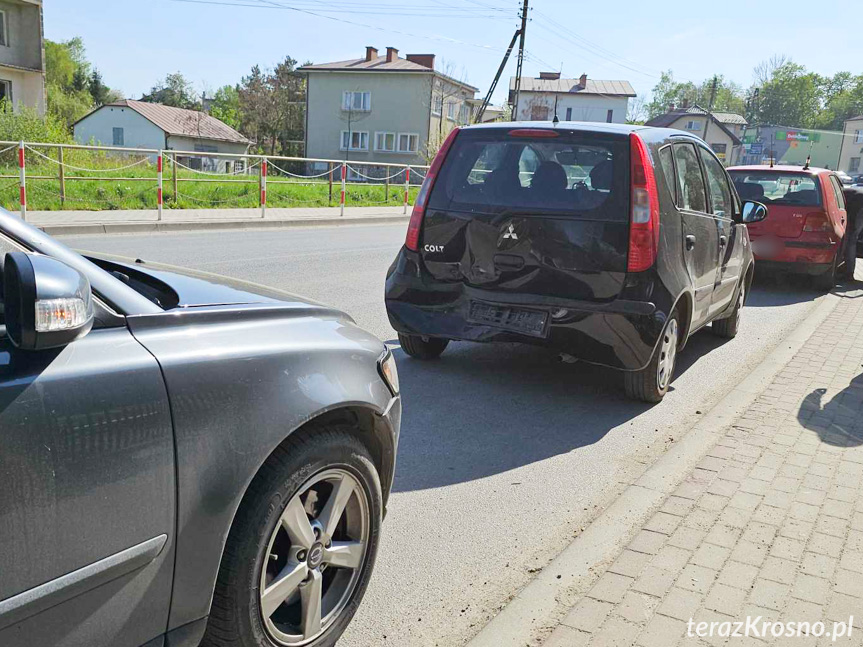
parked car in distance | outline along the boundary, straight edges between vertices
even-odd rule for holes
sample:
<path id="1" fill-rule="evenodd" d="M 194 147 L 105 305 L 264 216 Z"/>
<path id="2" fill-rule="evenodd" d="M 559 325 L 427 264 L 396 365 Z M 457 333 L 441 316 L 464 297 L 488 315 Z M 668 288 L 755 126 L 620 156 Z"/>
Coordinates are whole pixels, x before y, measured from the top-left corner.
<path id="1" fill-rule="evenodd" d="M 727 169 L 742 199 L 759 201 L 767 206 L 769 215 L 766 221 L 748 224 L 752 246 L 759 268 L 771 269 L 814 276 L 819 289 L 832 290 L 840 273 L 844 268 L 844 240 L 847 218 L 842 185 L 835 172 L 825 169 L 794 166 L 738 166 Z"/>
<path id="2" fill-rule="evenodd" d="M 854 179 L 848 174 L 842 171 L 836 171 L 835 173 L 841 184 L 846 185 L 851 185 L 854 183 Z"/>
<path id="3" fill-rule="evenodd" d="M 388 316 L 406 353 L 420 359 L 436 358 L 452 340 L 526 342 L 559 350 L 585 361 L 622 370 L 628 396 L 653 403 L 665 396 L 673 375 L 677 354 L 694 332 L 711 323 L 716 335 L 735 337 L 754 269 L 745 222 L 765 218 L 767 209 L 756 203 L 741 204 L 723 165 L 701 140 L 676 130 L 624 125 L 526 122 L 475 126 L 452 131 L 436 157 L 415 203 L 404 244 L 388 272 L 385 297 Z"/>
<path id="4" fill-rule="evenodd" d="M 857 258 L 863 257 L 863 185 L 845 186 L 843 192 L 846 204 L 847 218 L 846 236 L 848 240 L 845 246 L 846 254 L 846 274 L 853 278 L 856 267 Z"/>
<path id="5" fill-rule="evenodd" d="M 332 646 L 349 623 L 362 598 L 373 569 L 385 506 L 392 482 L 401 411 L 395 361 L 382 343 L 338 310 L 285 293 L 216 276 L 142 262 L 82 256 L 2 210 L 0 218 L 0 473 L 0 644 L 5 647 L 62 646 L 113 647 L 195 646 L 280 647 L 295 645 Z"/>

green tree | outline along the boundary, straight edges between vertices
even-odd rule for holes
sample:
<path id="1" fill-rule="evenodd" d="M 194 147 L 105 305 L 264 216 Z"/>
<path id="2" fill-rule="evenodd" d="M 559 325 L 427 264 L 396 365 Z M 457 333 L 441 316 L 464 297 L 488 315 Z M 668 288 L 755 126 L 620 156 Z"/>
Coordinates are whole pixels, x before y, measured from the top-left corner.
<path id="1" fill-rule="evenodd" d="M 141 101 L 157 103 L 178 108 L 201 110 L 201 105 L 192 83 L 179 72 L 175 72 L 168 75 L 156 85 L 152 87 L 150 92 L 141 97 Z"/>
<path id="2" fill-rule="evenodd" d="M 100 74 L 96 73 L 87 59 L 83 41 L 79 36 L 66 41 L 58 42 L 46 40 L 45 46 L 47 104 L 48 113 L 63 122 L 68 128 L 95 106 L 110 100 L 116 96 L 103 82 Z M 96 87 L 90 88 L 94 73 L 97 80 Z"/>
<path id="3" fill-rule="evenodd" d="M 96 107 L 109 103 L 111 99 L 111 93 L 110 88 L 103 83 L 102 74 L 95 68 L 90 75 L 88 87 L 93 103 Z"/>
<path id="4" fill-rule="evenodd" d="M 775 58 L 756 67 L 756 78 L 761 82 L 758 88 L 758 98 L 751 110 L 754 121 L 758 123 L 790 126 L 800 128 L 815 128 L 819 123 L 819 117 L 821 112 L 824 80 L 818 75 L 807 71 L 806 68 L 789 60 Z"/>
<path id="5" fill-rule="evenodd" d="M 227 85 L 218 89 L 213 96 L 210 110 L 210 114 L 235 129 L 240 131 L 241 125 L 241 109 L 238 89 L 235 86 Z"/>
<path id="6" fill-rule="evenodd" d="M 679 82 L 674 79 L 673 71 L 662 72 L 659 82 L 652 90 L 651 99 L 646 108 L 648 120 L 663 114 L 673 105 L 677 108 L 687 105 L 692 106 L 697 105 L 706 109 L 710 108 L 712 99 L 712 110 L 720 112 L 730 112 L 743 114 L 745 107 L 744 92 L 740 85 L 727 80 L 721 75 L 715 75 L 697 84 L 690 81 Z M 714 78 L 716 83 L 715 95 L 713 90 Z"/>

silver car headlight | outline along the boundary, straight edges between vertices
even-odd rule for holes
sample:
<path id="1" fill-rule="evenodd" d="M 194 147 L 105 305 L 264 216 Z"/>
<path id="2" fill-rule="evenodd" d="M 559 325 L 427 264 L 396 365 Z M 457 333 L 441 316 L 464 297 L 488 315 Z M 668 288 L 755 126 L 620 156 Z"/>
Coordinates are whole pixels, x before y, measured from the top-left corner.
<path id="1" fill-rule="evenodd" d="M 391 352 L 387 350 L 384 355 L 379 361 L 379 370 L 383 379 L 394 395 L 399 395 L 399 381 L 396 363 Z"/>

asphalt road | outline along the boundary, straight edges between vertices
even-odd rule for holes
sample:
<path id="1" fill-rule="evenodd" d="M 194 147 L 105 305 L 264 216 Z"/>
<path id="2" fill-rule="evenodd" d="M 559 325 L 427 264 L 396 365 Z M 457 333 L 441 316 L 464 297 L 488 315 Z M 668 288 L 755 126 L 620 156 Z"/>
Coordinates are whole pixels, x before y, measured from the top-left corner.
<path id="1" fill-rule="evenodd" d="M 405 410 L 395 486 L 375 574 L 365 600 L 340 646 L 378 645 L 421 646 L 462 644 L 531 577 L 531 571 L 546 565 L 621 488 L 620 483 L 658 456 L 809 313 L 819 296 L 802 281 L 756 280 L 737 339 L 724 343 L 706 331 L 697 334 L 680 356 L 673 391 L 654 408 L 625 400 L 619 374 L 583 364 L 561 364 L 553 354 L 529 347 L 452 344 L 438 362 L 420 363 L 397 352 Z M 395 340 L 382 304 L 385 272 L 403 241 L 404 226 L 352 226 L 332 228 L 66 238 L 70 246 L 187 266 L 268 284 L 336 305 L 384 340 Z"/>

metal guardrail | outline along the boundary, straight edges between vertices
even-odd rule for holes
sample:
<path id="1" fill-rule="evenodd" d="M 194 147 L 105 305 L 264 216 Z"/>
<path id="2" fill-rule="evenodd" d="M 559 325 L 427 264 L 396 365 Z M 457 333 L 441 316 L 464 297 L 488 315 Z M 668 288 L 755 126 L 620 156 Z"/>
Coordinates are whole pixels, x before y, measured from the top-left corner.
<path id="1" fill-rule="evenodd" d="M 261 217 L 265 217 L 267 206 L 267 186 L 283 184 L 327 184 L 329 204 L 333 201 L 335 181 L 340 183 L 339 204 L 340 214 L 344 215 L 348 186 L 384 186 L 385 203 L 389 204 L 391 183 L 397 186 L 396 179 L 403 179 L 404 191 L 403 210 L 407 213 L 410 189 L 424 179 L 429 167 L 425 165 L 412 165 L 285 156 L 105 146 L 95 145 L 0 141 L 0 154 L 16 149 L 18 170 L 18 175 L 0 175 L 0 179 L 18 179 L 20 215 L 26 221 L 28 182 L 51 181 L 59 182 L 59 197 L 62 206 L 67 202 L 67 183 L 77 181 L 110 181 L 151 183 L 140 196 L 152 189 L 156 192 L 158 220 L 162 220 L 162 213 L 165 202 L 164 184 L 167 179 L 171 182 L 173 201 L 177 202 L 180 196 L 179 185 L 184 182 L 232 184 L 257 184 Z M 64 152 L 73 150 L 103 152 L 122 156 L 139 155 L 141 159 L 128 164 L 112 168 L 89 168 L 68 164 Z M 27 174 L 28 151 L 40 161 L 52 162 L 58 167 L 57 175 Z M 155 160 L 156 177 L 142 177 L 107 175 L 146 164 Z M 307 166 L 326 164 L 326 171 L 312 174 L 295 173 L 279 166 L 278 163 L 301 163 Z M 235 160 L 224 172 L 204 170 L 204 161 L 214 159 Z M 384 175 L 380 177 L 371 176 L 370 168 L 384 168 Z M 56 158 L 37 149 L 56 149 Z M 191 160 L 201 159 L 201 168 L 193 168 Z M 100 175 L 75 175 L 68 171 L 95 173 Z M 170 177 L 166 178 L 166 165 L 170 167 Z M 188 160 L 189 164 L 184 164 L 181 159 Z"/>

